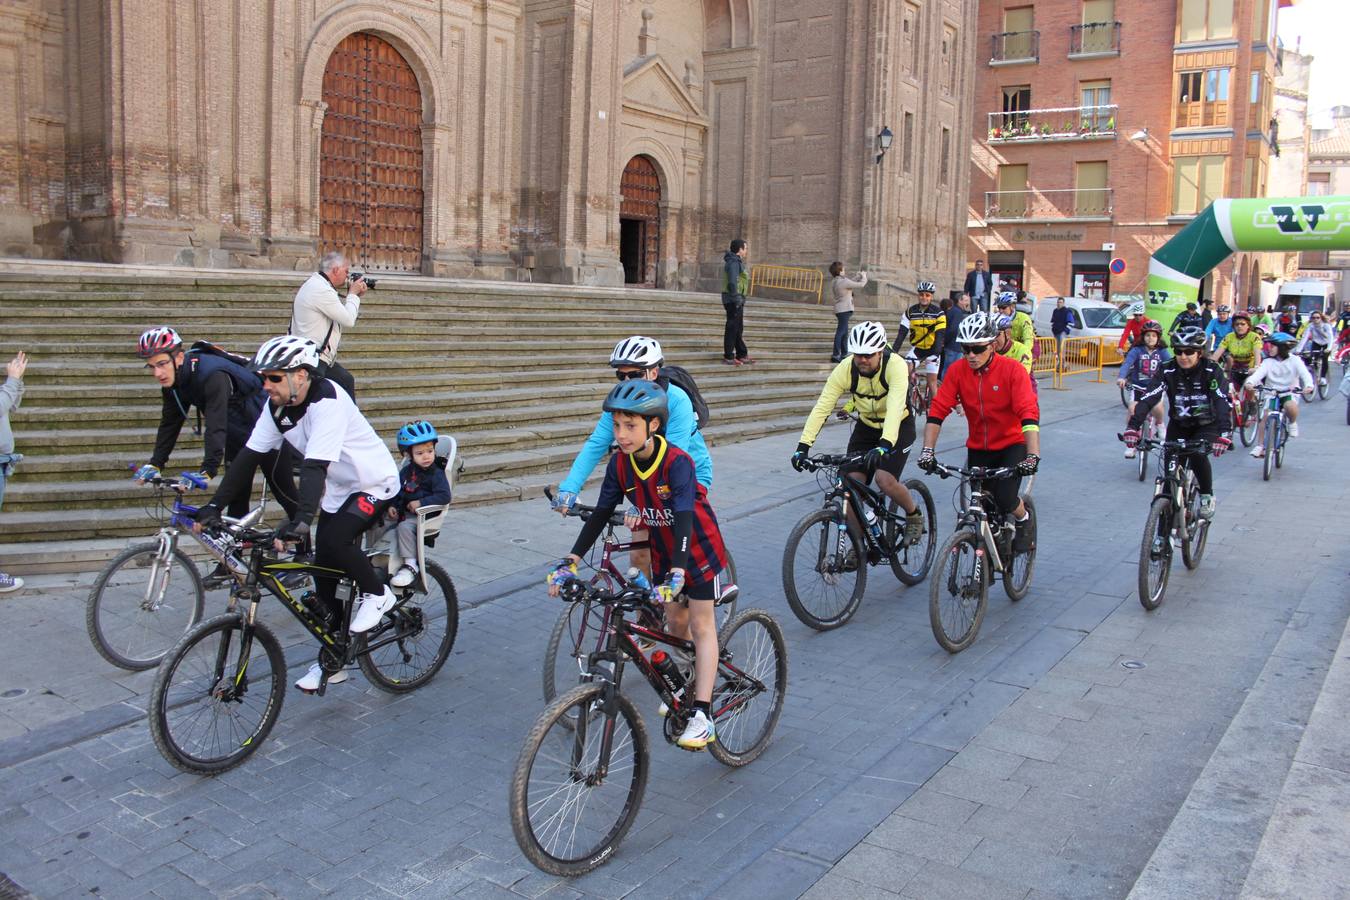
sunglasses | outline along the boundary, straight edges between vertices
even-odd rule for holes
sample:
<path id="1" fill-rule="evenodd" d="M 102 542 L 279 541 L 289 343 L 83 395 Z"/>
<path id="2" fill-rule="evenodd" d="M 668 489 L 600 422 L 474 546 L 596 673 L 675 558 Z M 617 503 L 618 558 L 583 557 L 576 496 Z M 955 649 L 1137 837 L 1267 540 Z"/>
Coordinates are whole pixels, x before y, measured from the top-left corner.
<path id="1" fill-rule="evenodd" d="M 270 383 L 277 384 L 284 382 L 286 378 L 286 374 L 266 374 L 262 376 L 264 380 Z"/>
<path id="2" fill-rule="evenodd" d="M 1198 349 L 1192 348 L 1184 348 L 1176 350 L 1176 355 L 1180 356 L 1183 355 L 1198 355 L 1202 352 Z"/>
<path id="3" fill-rule="evenodd" d="M 988 350 L 992 345 L 987 343 L 986 344 L 972 345 L 971 344 L 963 345 L 962 350 L 965 355 L 979 355 Z"/>
<path id="4" fill-rule="evenodd" d="M 641 379 L 645 377 L 646 371 L 641 369 L 627 372 L 616 370 L 615 376 L 618 381 L 633 380 Z"/>

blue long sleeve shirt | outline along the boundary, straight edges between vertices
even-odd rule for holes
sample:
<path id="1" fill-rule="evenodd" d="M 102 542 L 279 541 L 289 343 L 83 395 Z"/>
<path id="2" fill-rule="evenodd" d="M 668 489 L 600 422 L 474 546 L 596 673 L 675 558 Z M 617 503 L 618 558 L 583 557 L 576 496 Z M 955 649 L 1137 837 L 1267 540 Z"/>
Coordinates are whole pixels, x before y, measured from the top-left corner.
<path id="1" fill-rule="evenodd" d="M 1218 346 L 1228 334 L 1233 331 L 1233 320 L 1231 317 L 1226 321 L 1221 321 L 1216 317 L 1209 322 L 1205 328 L 1206 337 L 1209 338 L 1208 348 L 1212 350 Z"/>
<path id="2" fill-rule="evenodd" d="M 697 419 L 688 395 L 676 384 L 667 384 L 669 420 L 662 431 L 670 444 L 688 453 L 694 461 L 696 480 L 706 488 L 711 488 L 713 473 L 712 461 L 704 439 L 697 426 Z M 612 413 L 604 412 L 600 416 L 592 433 L 583 446 L 566 477 L 559 485 L 559 491 L 579 494 L 586 480 L 608 453 L 614 437 Z"/>

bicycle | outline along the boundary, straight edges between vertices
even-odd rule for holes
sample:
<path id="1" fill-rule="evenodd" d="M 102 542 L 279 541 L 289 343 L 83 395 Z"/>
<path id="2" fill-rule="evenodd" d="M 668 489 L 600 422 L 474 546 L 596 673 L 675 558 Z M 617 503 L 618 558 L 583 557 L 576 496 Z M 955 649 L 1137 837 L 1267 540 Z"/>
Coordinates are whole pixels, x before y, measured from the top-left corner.
<path id="1" fill-rule="evenodd" d="M 594 651 L 600 651 L 607 636 L 603 628 L 604 610 L 584 600 L 566 605 L 554 625 L 545 650 L 543 670 L 543 698 L 548 704 L 558 697 L 558 685 L 573 681 L 587 671 L 588 646 L 594 633 Z M 596 571 L 589 581 L 591 585 L 613 591 L 627 588 L 634 571 L 623 573 L 614 561 L 614 555 L 648 547 L 648 541 L 620 542 L 614 530 L 624 524 L 622 512 L 615 512 L 608 522 L 602 540 L 599 562 L 591 567 Z M 735 617 L 739 594 L 733 561 L 729 550 L 726 579 L 719 572 L 715 587 L 719 628 Z M 640 624 L 651 630 L 660 630 L 663 624 L 659 608 L 649 607 L 640 611 Z M 565 515 L 587 521 L 595 512 L 595 507 L 577 503 Z M 545 496 L 552 502 L 554 494 L 546 487 Z"/>
<path id="2" fill-rule="evenodd" d="M 1329 352 L 1326 347 L 1314 350 L 1307 350 L 1300 355 L 1312 378 L 1314 385 L 1314 392 L 1308 396 L 1310 401 L 1314 396 L 1325 401 L 1329 396 L 1330 390 L 1328 372 L 1324 371 L 1324 366 L 1328 366 Z"/>
<path id="3" fill-rule="evenodd" d="M 1147 439 L 1160 452 L 1153 496 L 1143 532 L 1138 567 L 1138 597 L 1145 610 L 1154 610 L 1162 603 L 1171 568 L 1174 534 L 1182 550 L 1183 561 L 1189 571 L 1197 568 L 1206 545 L 1209 521 L 1199 516 L 1199 487 L 1188 460 L 1191 452 L 1212 452 L 1211 441 L 1190 439 L 1165 440 Z"/>
<path id="4" fill-rule="evenodd" d="M 172 478 L 156 476 L 146 481 L 155 488 L 154 499 L 147 508 L 152 518 L 163 523 L 155 541 L 130 546 L 111 560 L 98 576 L 86 600 L 86 630 L 95 649 L 106 661 L 125 670 L 140 671 L 156 667 L 170 648 L 202 618 L 206 590 L 241 580 L 244 563 L 239 559 L 237 533 L 262 521 L 268 505 L 265 488 L 260 503 L 241 519 L 222 517 L 225 527 L 215 536 L 196 533 L 193 529 L 196 507 L 185 503 L 183 495 L 191 488 Z M 196 564 L 178 545 L 183 533 L 197 542 L 210 558 L 221 565 L 228 574 L 204 580 Z"/>
<path id="5" fill-rule="evenodd" d="M 215 775 L 238 766 L 262 745 L 279 716 L 286 688 L 286 665 L 280 642 L 256 614 L 265 592 L 277 598 L 319 643 L 322 673 L 316 694 L 323 696 L 330 677 L 355 662 L 372 685 L 391 694 L 409 692 L 429 682 L 449 656 L 457 633 L 458 601 L 453 583 L 439 564 L 425 559 L 422 540 L 439 529 L 446 507 L 419 508 L 419 578 L 410 587 L 393 589 L 397 603 L 372 630 L 353 636 L 349 632 L 357 586 L 342 571 L 305 562 L 268 557 L 274 530 L 243 527 L 236 536 L 247 556 L 242 582 L 232 587 L 228 610 L 191 628 L 161 662 L 151 691 L 147 714 L 154 743 L 166 760 L 181 771 Z M 299 572 L 337 580 L 342 611 L 336 622 L 312 592 L 299 596 L 286 586 L 283 577 Z"/>
<path id="6" fill-rule="evenodd" d="M 1269 481 L 1274 469 L 1282 468 L 1288 437 L 1288 429 L 1289 421 L 1282 401 L 1296 392 L 1289 390 L 1278 390 L 1264 387 L 1260 389 L 1261 397 L 1261 404 L 1264 409 L 1262 432 L 1263 448 L 1263 480 Z"/>
<path id="7" fill-rule="evenodd" d="M 563 585 L 561 596 L 567 604 L 590 604 L 603 610 L 604 643 L 589 655 L 581 684 L 556 699 L 536 720 L 518 756 L 509 791 L 510 816 L 516 841 L 529 862 L 551 875 L 572 876 L 591 871 L 611 858 L 639 813 L 650 766 L 649 735 L 632 699 L 621 690 L 626 663 L 633 663 L 667 707 L 661 732 L 674 745 L 693 711 L 677 669 L 668 667 L 669 659 L 654 661 L 643 654 L 638 639 L 693 657 L 694 644 L 626 618 L 652 605 L 649 589 L 631 586 L 615 590 L 573 579 Z M 711 705 L 717 736 L 706 748 L 718 762 L 731 767 L 745 766 L 763 753 L 781 715 L 787 680 L 787 650 L 780 627 L 765 610 L 750 608 L 729 622 L 719 632 L 719 661 Z"/>
<path id="8" fill-rule="evenodd" d="M 912 348 L 907 354 L 905 359 L 908 369 L 909 388 L 907 402 L 912 415 L 925 416 L 933 399 L 926 375 L 916 375 L 919 360 Z"/>
<path id="9" fill-rule="evenodd" d="M 1135 459 L 1137 463 L 1138 481 L 1143 482 L 1148 470 L 1148 450 L 1146 446 L 1136 447 Z M 1151 412 L 1145 419 L 1141 432 L 1145 437 L 1153 438 L 1160 433 L 1161 426 Z M 1137 390 L 1141 396 L 1144 392 L 1144 388 L 1127 385 L 1121 388 L 1122 392 Z"/>
<path id="10" fill-rule="evenodd" d="M 959 477 L 956 530 L 939 551 L 941 566 L 937 577 L 930 579 L 930 623 L 937 643 L 950 653 L 961 652 L 974 642 L 987 610 L 989 589 L 995 572 L 1000 573 L 1005 592 L 1011 601 L 1019 601 L 1027 595 L 1035 564 L 1037 518 L 1029 486 L 1020 497 L 1029 515 L 1030 549 L 1017 553 L 1012 546 L 1016 527 L 1011 516 L 999 512 L 985 483 L 1017 475 L 1016 467 L 981 467 L 963 468 L 937 463 L 935 471 L 942 478 Z"/>
<path id="11" fill-rule="evenodd" d="M 815 472 L 825 495 L 822 507 L 804 516 L 791 530 L 785 545 L 781 574 L 784 592 L 792 611 L 803 624 L 821 632 L 845 625 L 858 610 L 866 585 L 868 567 L 887 561 L 897 579 L 910 586 L 920 583 L 927 575 L 934 557 L 936 523 L 934 502 L 924 483 L 914 478 L 904 482 L 925 517 L 921 533 L 913 542 L 905 537 L 905 512 L 876 487 L 847 476 L 848 469 L 860 467 L 865 454 L 808 456 L 801 461 L 805 470 Z M 851 509 L 862 528 L 848 514 Z"/>

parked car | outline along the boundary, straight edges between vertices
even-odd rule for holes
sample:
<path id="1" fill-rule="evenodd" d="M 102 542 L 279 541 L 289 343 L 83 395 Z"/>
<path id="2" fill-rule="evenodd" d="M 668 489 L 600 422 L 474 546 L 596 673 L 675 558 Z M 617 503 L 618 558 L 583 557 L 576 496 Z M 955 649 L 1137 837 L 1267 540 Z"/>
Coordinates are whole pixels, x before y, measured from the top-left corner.
<path id="1" fill-rule="evenodd" d="M 1065 306 L 1073 310 L 1078 327 L 1071 329 L 1069 337 L 1101 337 L 1113 352 L 1124 330 L 1126 319 L 1122 311 L 1113 303 L 1076 297 L 1066 297 Z M 1032 319 L 1038 335 L 1047 336 L 1052 335 L 1051 316 L 1060 297 L 1050 296 L 1037 303 Z M 1103 363 L 1109 365 L 1119 364 L 1121 359 L 1115 352 L 1104 355 Z"/>

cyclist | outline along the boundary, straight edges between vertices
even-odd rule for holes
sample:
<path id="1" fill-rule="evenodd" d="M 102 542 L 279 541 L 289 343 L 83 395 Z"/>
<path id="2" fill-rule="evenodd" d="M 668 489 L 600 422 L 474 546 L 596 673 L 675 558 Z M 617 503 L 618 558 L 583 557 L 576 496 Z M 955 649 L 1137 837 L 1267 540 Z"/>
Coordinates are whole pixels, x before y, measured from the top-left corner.
<path id="1" fill-rule="evenodd" d="M 849 477 L 868 483 L 875 475 L 877 487 L 906 511 L 905 540 L 916 541 L 922 534 L 922 513 L 900 477 L 916 436 L 914 418 L 907 407 L 908 387 L 908 366 L 887 344 L 884 326 L 879 322 L 861 322 L 850 329 L 847 348 L 851 357 L 837 365 L 828 377 L 817 402 L 809 415 L 790 462 L 797 471 L 803 471 L 803 462 L 838 400 L 846 391 L 850 394 L 857 421 L 851 433 L 846 451 L 849 455 L 866 454 L 862 470 L 849 471 Z M 862 527 L 851 508 L 848 513 L 856 527 Z"/>
<path id="2" fill-rule="evenodd" d="M 1261 386 L 1278 391 L 1293 391 L 1300 388 L 1305 397 L 1312 397 L 1315 381 L 1301 358 L 1291 353 L 1296 339 L 1284 332 L 1275 332 L 1269 339 L 1274 349 L 1274 355 L 1266 357 L 1246 381 L 1246 389 L 1253 390 Z M 1292 393 L 1280 400 L 1288 421 L 1287 436 L 1295 439 L 1299 434 L 1297 423 L 1299 408 L 1298 398 Z M 1250 451 L 1254 458 L 1264 457 L 1264 447 L 1259 444 Z"/>
<path id="3" fill-rule="evenodd" d="M 1315 311 L 1310 314 L 1308 324 L 1304 327 L 1294 351 L 1296 355 L 1320 358 L 1320 370 L 1317 374 L 1320 385 L 1327 385 L 1330 349 L 1336 338 L 1336 332 L 1320 311 Z"/>
<path id="4" fill-rule="evenodd" d="M 946 316 L 940 306 L 932 300 L 937 287 L 932 281 L 920 281 L 916 288 L 919 301 L 910 306 L 902 317 L 894 345 L 899 348 L 908 337 L 915 357 L 920 361 L 915 368 L 916 374 L 921 372 L 926 378 L 930 398 L 935 393 L 946 332 Z"/>
<path id="5" fill-rule="evenodd" d="M 1302 317 L 1296 304 L 1290 303 L 1285 305 L 1282 312 L 1276 318 L 1272 325 L 1272 332 L 1280 332 L 1292 336 L 1296 336 L 1302 328 Z"/>
<path id="6" fill-rule="evenodd" d="M 1208 343 L 1208 347 L 1211 351 L 1215 350 L 1228 334 L 1234 330 L 1234 324 L 1231 318 L 1231 308 L 1227 305 L 1220 305 L 1217 309 L 1217 316 L 1206 325 L 1204 330 Z"/>
<path id="7" fill-rule="evenodd" d="M 386 509 L 400 489 L 399 473 L 389 450 L 357 408 L 347 391 L 317 373 L 321 363 L 317 344 L 308 339 L 287 335 L 267 340 L 258 350 L 251 367 L 262 376 L 269 402 L 235 464 L 230 467 L 210 503 L 199 510 L 198 523 L 207 526 L 219 520 L 219 509 L 250 486 L 256 467 L 265 455 L 288 444 L 302 455 L 298 509 L 276 531 L 277 548 L 306 539 L 317 511 L 315 564 L 341 570 L 357 584 L 360 601 L 349 628 L 354 635 L 373 628 L 397 600 L 381 581 L 361 546 L 362 534 L 383 519 Z M 341 622 L 342 607 L 336 600 L 337 579 L 316 577 L 316 593 L 328 610 L 330 622 Z M 322 670 L 317 662 L 295 685 L 304 692 L 316 691 Z M 346 672 L 340 670 L 328 678 L 329 685 L 346 681 Z"/>
<path id="8" fill-rule="evenodd" d="M 994 349 L 996 353 L 1012 358 L 1024 367 L 1027 372 L 1031 372 L 1033 365 L 1033 351 L 1032 346 L 1015 338 L 1013 334 L 1017 326 L 1015 317 L 1005 314 L 995 316 L 995 326 L 997 333 L 994 344 Z"/>
<path id="9" fill-rule="evenodd" d="M 1011 327 L 1010 334 L 1011 340 L 1026 346 L 1030 353 L 1034 347 L 1036 335 L 1035 329 L 1030 316 L 1016 307 L 1020 298 L 1025 292 L 1014 292 L 1008 291 L 999 293 L 997 304 L 998 314 L 1011 318 Z"/>
<path id="10" fill-rule="evenodd" d="M 669 412 L 667 392 L 653 380 L 637 379 L 618 383 L 604 400 L 603 411 L 611 414 L 614 438 L 621 451 L 610 456 L 595 513 L 587 520 L 567 557 L 560 561 L 548 578 L 550 596 L 557 596 L 562 582 L 576 576 L 577 565 L 602 532 L 611 515 L 626 497 L 631 505 L 625 518 L 633 528 L 641 521 L 651 532 L 654 577 L 671 634 L 694 641 L 695 649 L 693 714 L 677 742 L 684 749 L 701 750 L 716 739 L 710 704 L 718 663 L 718 643 L 714 611 L 715 576 L 727 566 L 727 554 L 714 512 L 706 497 L 706 488 L 696 480 L 693 459 L 659 434 Z"/>
<path id="11" fill-rule="evenodd" d="M 1218 346 L 1213 352 L 1211 358 L 1219 362 L 1225 353 L 1231 360 L 1230 379 L 1235 383 L 1240 383 L 1258 363 L 1262 344 L 1262 335 L 1251 327 L 1250 316 L 1245 313 L 1239 313 L 1232 318 L 1233 330 L 1221 340 Z"/>
<path id="12" fill-rule="evenodd" d="M 1144 393 L 1161 366 L 1172 358 L 1172 354 L 1161 345 L 1162 331 L 1161 324 L 1155 320 L 1147 320 L 1143 327 L 1141 343 L 1130 350 L 1123 363 L 1117 383 L 1119 387 L 1129 386 L 1129 409 L 1126 428 L 1135 409 L 1137 398 Z M 1159 404 L 1153 408 L 1151 415 L 1159 426 L 1163 420 L 1163 407 Z M 1134 446 L 1126 446 L 1124 458 L 1134 458 L 1138 452 Z"/>
<path id="13" fill-rule="evenodd" d="M 1142 330 L 1145 323 L 1145 307 L 1143 302 L 1137 300 L 1126 309 L 1127 320 L 1122 334 L 1118 344 L 1118 349 L 1123 356 L 1130 348 L 1137 346 L 1142 336 Z"/>
<path id="14" fill-rule="evenodd" d="M 1205 323 L 1196 303 L 1192 301 L 1185 304 L 1185 309 L 1174 318 L 1169 330 L 1169 335 L 1174 335 L 1182 329 L 1192 327 L 1201 329 L 1202 336 Z"/>
<path id="15" fill-rule="evenodd" d="M 1334 329 L 1338 336 L 1340 343 L 1344 343 L 1350 340 L 1350 299 L 1346 299 L 1343 303 L 1342 309 L 1335 323 Z"/>
<path id="16" fill-rule="evenodd" d="M 936 470 L 935 448 L 945 417 L 961 402 L 968 420 L 967 467 L 1016 467 L 1017 475 L 991 482 L 991 490 L 996 507 L 1004 514 L 1013 516 L 1016 526 L 1013 549 L 1022 553 L 1033 548 L 1028 526 L 1029 515 L 1019 495 L 1021 477 L 1035 474 L 1039 465 L 1039 407 L 1027 374 L 1016 361 L 993 351 L 997 334 L 994 324 L 985 313 L 975 313 L 963 320 L 955 338 L 963 350 L 963 358 L 952 365 L 930 408 L 918 467 L 930 473 Z"/>
<path id="17" fill-rule="evenodd" d="M 1217 363 L 1203 356 L 1208 338 L 1199 326 L 1186 326 L 1174 332 L 1170 341 L 1175 357 L 1160 367 L 1146 390 L 1138 399 L 1122 437 L 1128 448 L 1137 446 L 1143 421 L 1166 395 L 1168 406 L 1167 440 L 1207 440 L 1215 457 L 1220 456 L 1232 446 L 1231 437 L 1232 410 L 1226 377 Z M 1212 470 L 1207 456 L 1202 452 L 1189 452 L 1190 464 L 1196 477 L 1200 493 L 1200 517 L 1212 520 L 1215 511 Z"/>

